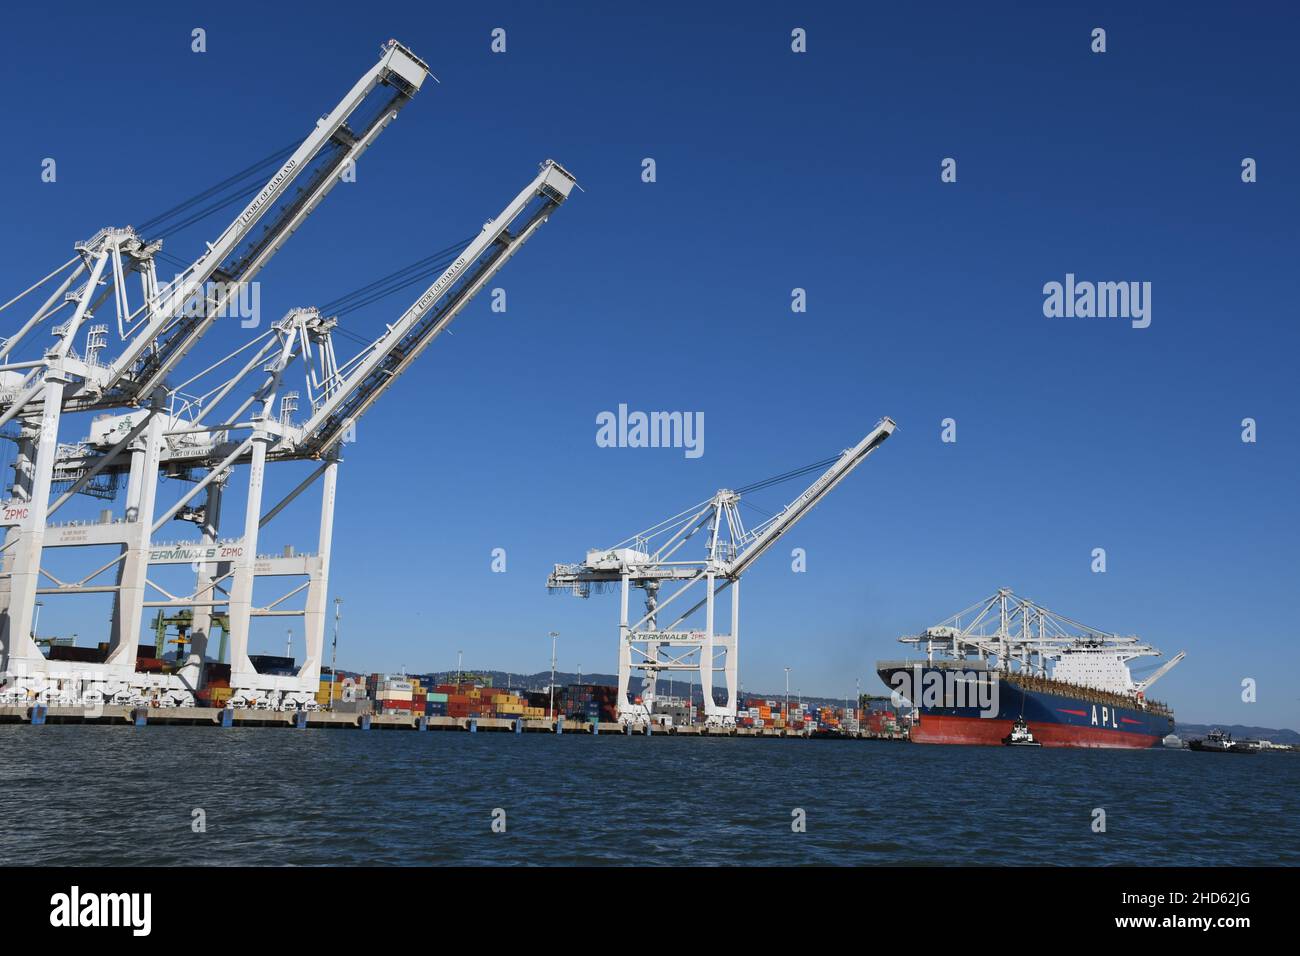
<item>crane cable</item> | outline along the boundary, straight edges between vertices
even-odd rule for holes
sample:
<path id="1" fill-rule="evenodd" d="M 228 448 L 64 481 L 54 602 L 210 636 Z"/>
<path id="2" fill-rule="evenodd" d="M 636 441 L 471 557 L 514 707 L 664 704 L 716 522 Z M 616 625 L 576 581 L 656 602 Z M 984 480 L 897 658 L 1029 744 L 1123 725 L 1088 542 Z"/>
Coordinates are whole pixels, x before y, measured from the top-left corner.
<path id="1" fill-rule="evenodd" d="M 839 460 L 843 455 L 842 454 L 822 460 L 782 474 L 778 475 L 735 489 L 736 494 L 741 495 L 766 488 L 773 485 L 797 478 L 816 471 L 823 471 Z"/>
<path id="2" fill-rule="evenodd" d="M 298 147 L 298 141 L 279 150 L 212 186 L 192 196 L 173 207 L 141 223 L 139 227 L 140 232 L 149 232 L 161 227 L 166 221 L 182 214 L 227 188 L 273 164 L 278 166 Z M 166 227 L 161 235 L 169 235 L 206 216 L 235 200 L 228 196 L 190 216 L 180 223 Z M 255 191 L 259 186 L 249 187 L 245 185 L 240 187 L 239 197 Z"/>
<path id="3" fill-rule="evenodd" d="M 319 308 L 322 313 L 342 315 L 356 310 L 403 289 L 446 268 L 471 240 L 465 238 L 448 246 L 323 304 Z"/>

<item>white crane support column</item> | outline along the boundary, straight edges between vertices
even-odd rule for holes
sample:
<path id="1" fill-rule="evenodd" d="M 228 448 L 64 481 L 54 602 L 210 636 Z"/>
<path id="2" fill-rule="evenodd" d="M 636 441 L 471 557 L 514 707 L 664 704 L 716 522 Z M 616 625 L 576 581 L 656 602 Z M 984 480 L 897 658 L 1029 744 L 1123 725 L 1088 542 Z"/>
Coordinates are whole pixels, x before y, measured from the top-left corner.
<path id="1" fill-rule="evenodd" d="M 33 498 L 21 509 L 26 513 L 14 550 L 14 560 L 10 578 L 10 601 L 4 621 L 0 626 L 0 672 L 44 670 L 45 659 L 34 642 L 32 632 L 36 595 L 39 582 L 54 459 L 56 452 L 64 381 L 54 368 L 46 373 L 44 381 L 47 399 L 43 408 L 40 436 L 37 443 L 31 494 Z"/>
<path id="2" fill-rule="evenodd" d="M 212 602 L 214 598 L 215 582 L 228 570 L 229 564 L 210 562 L 200 562 L 196 576 L 196 596 L 207 599 L 193 606 L 191 622 L 191 656 L 201 667 L 206 655 L 213 614 Z M 225 481 L 219 479 L 208 485 L 201 526 L 201 543 L 209 548 L 215 545 L 219 539 L 219 533 Z"/>
<path id="3" fill-rule="evenodd" d="M 629 710 L 628 699 L 630 689 L 631 663 L 631 644 L 629 630 L 630 577 L 626 573 L 621 576 L 620 595 L 619 689 L 618 700 L 620 717 Z"/>
<path id="4" fill-rule="evenodd" d="M 298 676 L 302 682 L 314 688 L 319 682 L 322 660 L 326 615 L 333 525 L 339 463 L 336 459 L 327 462 L 322 478 L 322 499 L 318 540 L 318 553 L 310 574 L 304 617 L 305 659 Z"/>
<path id="5" fill-rule="evenodd" d="M 257 674 L 248 656 L 249 634 L 252 612 L 254 574 L 258 544 L 259 522 L 263 493 L 267 447 L 272 438 L 265 432 L 260 430 L 254 436 L 249 474 L 244 527 L 238 555 L 234 561 L 229 603 L 229 642 L 232 689 L 257 686 Z"/>
<path id="6" fill-rule="evenodd" d="M 128 520 L 128 540 L 125 557 L 121 563 L 121 574 L 114 618 L 115 639 L 106 661 L 106 665 L 119 667 L 128 672 L 134 672 L 137 658 L 144 606 L 156 495 L 158 465 L 161 451 L 164 425 L 163 416 L 154 413 L 144 433 L 144 449 L 132 459 L 133 472 L 138 468 L 140 476 L 134 523 Z M 163 648 L 156 651 L 161 656 Z"/>
<path id="7" fill-rule="evenodd" d="M 700 656 L 700 673 L 703 690 L 706 719 L 710 723 L 718 722 L 722 713 L 715 701 L 713 693 L 713 683 L 715 662 L 714 657 L 715 592 L 713 572 L 706 574 L 706 611 L 704 644 Z"/>
<path id="8" fill-rule="evenodd" d="M 740 592 L 740 581 L 738 577 L 731 583 L 731 627 L 726 655 L 725 675 L 732 715 L 738 711 L 739 702 L 738 687 L 738 661 Z"/>

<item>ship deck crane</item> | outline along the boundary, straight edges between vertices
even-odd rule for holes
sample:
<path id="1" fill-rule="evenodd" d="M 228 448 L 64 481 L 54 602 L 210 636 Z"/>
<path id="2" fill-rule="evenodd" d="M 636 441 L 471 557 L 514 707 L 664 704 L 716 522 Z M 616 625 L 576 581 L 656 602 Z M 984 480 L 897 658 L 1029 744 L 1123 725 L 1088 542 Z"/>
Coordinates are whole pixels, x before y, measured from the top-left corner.
<path id="1" fill-rule="evenodd" d="M 61 415 L 127 406 L 144 408 L 112 456 L 130 461 L 124 520 L 113 525 L 113 539 L 99 542 L 121 547 L 108 667 L 132 674 L 141 625 L 145 567 L 157 464 L 164 427 L 165 380 L 228 307 L 233 294 L 254 277 L 419 89 L 428 73 L 427 65 L 397 41 L 389 40 L 378 61 L 324 117 L 203 253 L 170 282 L 160 286 L 154 261 L 162 242 L 143 239 L 131 227 L 103 229 L 76 247 L 75 257 L 0 307 L 1 312 L 41 288 L 54 289 L 14 334 L 0 341 L 0 428 L 17 419 L 22 423 L 14 482 L 9 499 L 0 506 L 0 525 L 6 528 L 0 595 L 0 682 L 45 670 L 45 660 L 29 636 L 42 570 L 48 514 L 67 501 L 67 494 L 50 506 Z M 110 357 L 111 332 L 108 323 L 89 324 L 111 296 L 119 347 Z M 141 304 L 130 303 L 128 276 L 139 274 Z M 38 358 L 18 360 L 19 346 L 39 344 Z M 34 340 L 52 326 L 56 342 L 47 348 Z M 74 345 L 85 331 L 85 346 L 79 355 Z"/>
<path id="2" fill-rule="evenodd" d="M 745 490 L 721 489 L 712 497 L 609 548 L 589 551 L 582 564 L 556 565 L 548 580 L 548 588 L 588 596 L 591 591 L 617 586 L 620 591 L 619 660 L 619 717 L 625 721 L 645 719 L 652 710 L 659 672 L 699 670 L 707 722 L 714 724 L 735 723 L 738 702 L 739 583 L 741 575 L 892 434 L 896 423 L 885 417 L 856 445 L 840 454 L 816 480 L 787 506 L 755 527 L 745 528 L 738 508 Z M 725 635 L 715 632 L 715 599 L 727 588 L 731 589 L 731 630 Z M 665 610 L 686 596 L 700 593 L 701 584 L 704 594 L 664 628 L 658 623 Z M 645 612 L 637 621 L 629 619 L 630 588 L 645 590 Z M 699 532 L 704 532 L 704 555 L 696 560 L 678 556 L 687 543 Z M 631 671 L 642 671 L 645 682 L 640 705 L 629 701 Z M 713 695 L 714 672 L 722 671 L 727 689 L 727 704 L 719 705 Z M 681 626 L 703 608 L 703 629 L 685 630 Z M 680 585 L 660 602 L 659 590 L 667 582 Z M 802 468 L 778 480 L 808 472 Z"/>

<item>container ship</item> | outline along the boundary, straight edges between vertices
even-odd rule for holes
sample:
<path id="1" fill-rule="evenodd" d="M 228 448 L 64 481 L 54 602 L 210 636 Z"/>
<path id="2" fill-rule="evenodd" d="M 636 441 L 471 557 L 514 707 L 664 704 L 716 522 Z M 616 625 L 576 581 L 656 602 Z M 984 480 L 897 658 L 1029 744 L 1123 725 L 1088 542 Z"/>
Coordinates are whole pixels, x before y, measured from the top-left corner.
<path id="1" fill-rule="evenodd" d="M 1185 656 L 1180 652 L 1142 680 L 1135 681 L 1128 666 L 1133 659 L 1162 656 L 1160 651 L 1136 637 L 1105 633 L 1063 617 L 1004 589 L 918 635 L 899 639 L 925 653 L 923 658 L 877 662 L 877 672 L 886 685 L 913 708 L 912 741 L 918 743 L 999 745 L 1021 718 L 1045 747 L 1150 748 L 1174 731 L 1174 716 L 1167 706 L 1146 696 L 1150 687 Z"/>

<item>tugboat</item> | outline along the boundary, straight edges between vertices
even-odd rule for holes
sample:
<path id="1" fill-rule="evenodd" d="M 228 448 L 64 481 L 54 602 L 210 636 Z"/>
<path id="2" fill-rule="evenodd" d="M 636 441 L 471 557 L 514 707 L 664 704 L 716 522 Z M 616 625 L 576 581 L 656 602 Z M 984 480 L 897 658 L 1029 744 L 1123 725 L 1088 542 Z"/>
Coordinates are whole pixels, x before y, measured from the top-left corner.
<path id="1" fill-rule="evenodd" d="M 1010 734 L 1002 739 L 1003 745 L 1021 747 L 1042 747 L 1041 743 L 1035 740 L 1026 722 L 1021 716 L 1014 722 Z"/>
<path id="2" fill-rule="evenodd" d="M 1190 741 L 1189 746 L 1191 750 L 1201 752 L 1248 754 L 1258 753 L 1259 745 L 1252 742 L 1234 741 L 1230 735 L 1216 729 L 1209 732 L 1205 738 Z"/>

